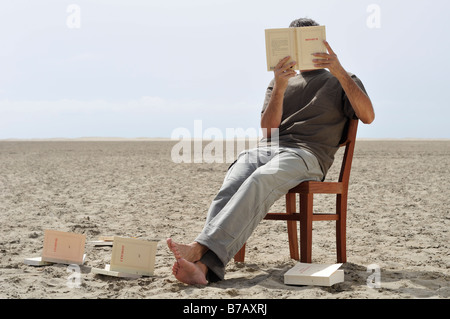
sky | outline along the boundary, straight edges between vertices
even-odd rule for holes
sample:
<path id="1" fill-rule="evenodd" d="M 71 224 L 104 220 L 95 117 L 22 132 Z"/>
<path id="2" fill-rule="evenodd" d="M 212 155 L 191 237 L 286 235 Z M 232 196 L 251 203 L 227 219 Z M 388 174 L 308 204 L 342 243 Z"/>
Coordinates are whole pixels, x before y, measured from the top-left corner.
<path id="1" fill-rule="evenodd" d="M 450 2 L 446 0 L 368 0 L 290 0 L 236 0 L 69 0 L 1 0 L 0 7 L 0 139 L 107 137 L 142 138 L 169 138 L 181 130 L 195 137 L 203 137 L 213 130 L 226 139 L 234 134 L 251 135 L 259 130 L 260 113 L 266 89 L 274 74 L 266 69 L 264 29 L 288 27 L 292 20 L 302 17 L 312 18 L 327 28 L 327 39 L 345 69 L 361 78 L 374 106 L 377 119 L 370 125 L 360 125 L 357 138 L 450 138 L 450 103 L 447 97 L 450 43 L 448 17 Z"/>

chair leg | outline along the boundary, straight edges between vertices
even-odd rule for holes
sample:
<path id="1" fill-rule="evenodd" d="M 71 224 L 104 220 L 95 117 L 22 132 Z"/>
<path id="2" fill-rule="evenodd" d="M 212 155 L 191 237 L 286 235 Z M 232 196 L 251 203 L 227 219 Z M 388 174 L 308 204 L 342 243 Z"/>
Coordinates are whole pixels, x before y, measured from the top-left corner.
<path id="1" fill-rule="evenodd" d="M 339 263 L 346 263 L 346 226 L 347 204 L 347 197 L 344 195 L 337 195 L 336 208 L 339 218 L 336 222 L 336 239 L 337 261 Z"/>
<path id="2" fill-rule="evenodd" d="M 245 248 L 246 244 L 245 243 L 239 251 L 238 251 L 234 257 L 234 261 L 237 262 L 244 262 L 245 258 Z"/>
<path id="3" fill-rule="evenodd" d="M 306 263 L 311 263 L 312 247 L 312 233 L 313 211 L 313 194 L 300 194 L 300 211 L 301 217 L 300 224 L 300 246 L 301 262 Z"/>
<path id="4" fill-rule="evenodd" d="M 299 260 L 299 250 L 297 230 L 297 221 L 287 221 L 287 227 L 289 244 L 290 254 L 291 258 L 295 260 Z M 291 214 L 295 213 L 296 203 L 296 193 L 286 193 L 286 213 Z"/>

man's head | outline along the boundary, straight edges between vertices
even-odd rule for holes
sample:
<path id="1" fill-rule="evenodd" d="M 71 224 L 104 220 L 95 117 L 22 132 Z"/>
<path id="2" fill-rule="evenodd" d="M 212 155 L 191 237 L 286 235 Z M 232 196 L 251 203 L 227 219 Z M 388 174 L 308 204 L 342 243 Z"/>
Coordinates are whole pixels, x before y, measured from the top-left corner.
<path id="1" fill-rule="evenodd" d="M 315 21 L 311 19 L 305 18 L 299 18 L 301 19 L 297 19 L 293 21 L 292 21 L 289 27 L 302 27 L 315 26 L 319 26 L 319 24 Z"/>

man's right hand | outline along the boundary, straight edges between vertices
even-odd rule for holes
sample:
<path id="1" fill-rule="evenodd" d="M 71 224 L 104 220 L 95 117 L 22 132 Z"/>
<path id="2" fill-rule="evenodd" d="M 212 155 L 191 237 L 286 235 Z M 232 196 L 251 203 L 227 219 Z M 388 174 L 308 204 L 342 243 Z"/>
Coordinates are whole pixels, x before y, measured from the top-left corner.
<path id="1" fill-rule="evenodd" d="M 263 133 L 264 137 L 270 138 L 272 134 L 272 130 L 279 128 L 282 119 L 283 109 L 283 104 L 284 94 L 288 85 L 288 80 L 297 74 L 291 67 L 295 65 L 296 61 L 288 62 L 290 58 L 289 56 L 282 59 L 277 65 L 274 70 L 275 78 L 275 82 L 268 105 L 261 118 L 261 126 Z"/>
<path id="2" fill-rule="evenodd" d="M 292 68 L 296 63 L 295 61 L 287 62 L 291 59 L 288 55 L 287 57 L 283 58 L 276 66 L 274 70 L 275 80 L 274 90 L 275 89 L 280 89 L 284 91 L 287 87 L 288 84 L 288 80 L 293 77 L 297 74 Z"/>

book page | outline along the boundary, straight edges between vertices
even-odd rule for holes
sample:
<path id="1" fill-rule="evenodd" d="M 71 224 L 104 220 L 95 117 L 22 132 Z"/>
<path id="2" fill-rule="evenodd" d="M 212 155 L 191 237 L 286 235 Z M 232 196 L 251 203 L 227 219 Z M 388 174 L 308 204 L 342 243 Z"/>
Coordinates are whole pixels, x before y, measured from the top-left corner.
<path id="1" fill-rule="evenodd" d="M 142 275 L 153 275 L 156 252 L 157 241 L 147 241 L 129 238 L 114 237 L 113 247 L 110 267 L 111 271 L 116 271 Z"/>
<path id="2" fill-rule="evenodd" d="M 325 26 L 315 26 L 311 27 L 304 27 L 296 28 L 297 43 L 298 45 L 299 59 L 298 63 L 300 70 L 317 69 L 312 61 L 315 57 L 311 54 L 320 52 L 323 53 L 327 53 L 327 50 L 323 42 L 326 38 L 326 33 Z"/>
<path id="3" fill-rule="evenodd" d="M 282 28 L 280 29 L 266 29 L 265 32 L 266 46 L 267 68 L 268 71 L 273 71 L 275 67 L 279 62 L 279 61 L 287 56 L 291 56 L 291 60 L 297 59 L 297 47 L 295 43 L 295 28 Z M 297 67 L 295 65 L 294 69 Z"/>
<path id="4" fill-rule="evenodd" d="M 70 233 L 51 230 L 44 230 L 44 240 L 42 256 L 42 261 L 82 264 L 85 246 L 85 242 L 86 236 L 82 234 Z"/>

